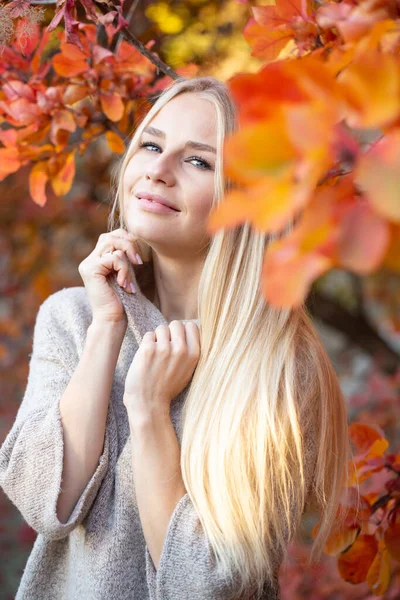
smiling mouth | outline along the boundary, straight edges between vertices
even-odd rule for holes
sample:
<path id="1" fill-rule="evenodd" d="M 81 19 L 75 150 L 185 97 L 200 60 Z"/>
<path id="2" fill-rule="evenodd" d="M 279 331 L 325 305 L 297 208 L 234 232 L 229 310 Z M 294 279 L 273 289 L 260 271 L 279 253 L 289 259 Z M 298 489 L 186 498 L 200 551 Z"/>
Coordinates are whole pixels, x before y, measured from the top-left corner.
<path id="1" fill-rule="evenodd" d="M 148 205 L 153 204 L 155 208 L 158 207 L 164 211 L 169 212 L 181 212 L 181 211 L 161 202 L 156 201 L 149 198 L 143 198 L 139 196 L 136 196 L 136 197 L 138 201 Z"/>

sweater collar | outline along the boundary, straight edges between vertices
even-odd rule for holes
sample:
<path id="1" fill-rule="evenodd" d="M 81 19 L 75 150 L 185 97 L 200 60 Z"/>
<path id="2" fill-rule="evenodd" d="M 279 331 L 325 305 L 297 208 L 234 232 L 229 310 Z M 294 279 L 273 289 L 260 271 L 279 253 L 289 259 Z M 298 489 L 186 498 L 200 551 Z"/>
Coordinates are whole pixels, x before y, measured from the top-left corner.
<path id="1" fill-rule="evenodd" d="M 141 289 L 137 281 L 134 269 L 130 269 L 131 279 L 135 286 L 136 290 L 135 294 L 128 293 L 125 289 L 120 286 L 117 281 L 117 274 L 115 271 L 110 277 L 110 283 L 120 298 L 126 312 L 128 323 L 128 327 L 131 331 L 136 339 L 139 346 L 145 333 L 149 331 L 153 331 L 160 325 L 169 325 L 168 322 L 155 304 L 148 299 Z M 181 319 L 182 323 L 194 321 L 200 327 L 200 319 Z"/>

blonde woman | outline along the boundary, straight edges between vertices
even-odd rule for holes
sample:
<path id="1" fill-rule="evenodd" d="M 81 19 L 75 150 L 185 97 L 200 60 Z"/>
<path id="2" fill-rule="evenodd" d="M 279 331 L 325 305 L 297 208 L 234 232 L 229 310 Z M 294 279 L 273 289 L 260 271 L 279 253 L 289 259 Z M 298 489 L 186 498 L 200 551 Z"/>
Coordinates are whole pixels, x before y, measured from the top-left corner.
<path id="1" fill-rule="evenodd" d="M 37 314 L 27 388 L 14 424 L 0 450 L 0 485 L 38 534 L 17 592 L 17 600 L 182 600 L 279 599 L 278 571 L 305 509 L 311 506 L 320 511 L 320 525 L 312 553 L 318 558 L 337 516 L 338 503 L 346 477 L 349 449 L 346 408 L 334 370 L 304 308 L 284 311 L 269 307 L 260 291 L 260 271 L 269 236 L 254 232 L 247 224 L 209 237 L 206 228 L 208 215 L 231 185 L 223 176 L 223 141 L 237 126 L 235 107 L 225 85 L 211 76 L 176 80 L 159 96 L 136 130 L 115 175 L 116 191 L 107 233 L 101 235 L 92 253 L 78 267 L 85 286 L 62 289 L 48 297 Z"/>

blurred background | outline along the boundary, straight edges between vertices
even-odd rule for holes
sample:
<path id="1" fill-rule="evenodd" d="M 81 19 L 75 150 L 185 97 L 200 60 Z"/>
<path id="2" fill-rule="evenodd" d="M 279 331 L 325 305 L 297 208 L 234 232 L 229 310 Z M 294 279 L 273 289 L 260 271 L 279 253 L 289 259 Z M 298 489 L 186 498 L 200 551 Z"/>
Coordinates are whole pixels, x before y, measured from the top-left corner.
<path id="1" fill-rule="evenodd" d="M 79 263 L 93 250 L 99 235 L 107 230 L 107 218 L 112 198 L 110 179 L 112 167 L 121 156 L 112 152 L 104 137 L 90 144 L 82 156 L 77 156 L 77 172 L 71 189 L 65 196 L 57 198 L 49 186 L 46 204 L 41 207 L 30 198 L 28 179 L 30 167 L 23 168 L 1 181 L 0 226 L 0 355 L 1 377 L 0 416 L 0 445 L 11 427 L 26 387 L 34 324 L 39 306 L 51 294 L 63 288 L 83 285 L 78 269 Z M 338 375 L 347 402 L 350 422 L 356 421 L 381 427 L 394 453 L 399 451 L 400 431 L 400 277 L 385 269 L 364 278 L 336 269 L 315 283 L 307 303 Z M 153 50 L 175 70 L 189 63 L 197 66 L 197 75 L 214 75 L 224 81 L 237 72 L 256 72 L 262 62 L 252 57 L 241 33 L 248 19 L 248 6 L 237 1 L 214 2 L 197 0 L 183 2 L 126 2 L 126 10 L 131 9 L 131 31 L 144 43 L 155 39 Z M 282 567 L 281 586 L 283 600 L 360 599 L 374 598 L 367 584 L 350 585 L 339 576 L 336 557 L 326 555 L 318 566 L 306 571 L 303 564 L 307 557 L 314 521 L 312 515 L 305 518 L 300 538 L 290 548 L 290 560 Z M 0 600 L 13 600 L 36 535 L 0 489 Z M 400 599 L 400 564 L 393 561 L 391 583 L 383 598 Z M 381 490 L 390 474 L 383 469 L 365 482 L 365 491 Z M 47 22 L 51 20 L 55 8 L 42 2 Z M 70 138 L 79 140 L 81 132 L 77 131 Z"/>

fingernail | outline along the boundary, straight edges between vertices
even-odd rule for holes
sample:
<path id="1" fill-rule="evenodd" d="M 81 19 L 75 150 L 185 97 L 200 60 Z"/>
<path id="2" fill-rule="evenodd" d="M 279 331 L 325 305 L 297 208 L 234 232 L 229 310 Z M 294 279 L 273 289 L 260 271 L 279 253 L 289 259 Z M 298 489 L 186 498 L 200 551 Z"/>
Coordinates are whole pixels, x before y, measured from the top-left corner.
<path id="1" fill-rule="evenodd" d="M 132 281 L 130 284 L 130 285 L 132 292 L 132 293 L 136 293 L 136 290 L 134 285 Z"/>
<path id="2" fill-rule="evenodd" d="M 139 254 L 137 253 L 136 252 L 136 257 L 139 263 L 139 264 L 143 264 L 143 262 Z"/>
<path id="3" fill-rule="evenodd" d="M 127 279 L 126 278 L 123 284 L 123 287 L 126 288 L 127 283 Z"/>

